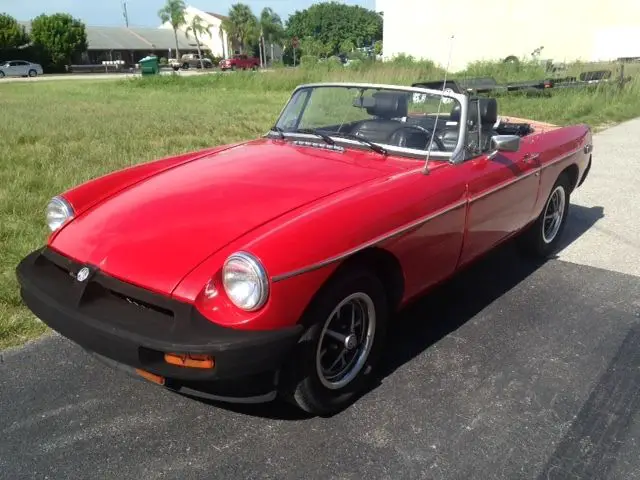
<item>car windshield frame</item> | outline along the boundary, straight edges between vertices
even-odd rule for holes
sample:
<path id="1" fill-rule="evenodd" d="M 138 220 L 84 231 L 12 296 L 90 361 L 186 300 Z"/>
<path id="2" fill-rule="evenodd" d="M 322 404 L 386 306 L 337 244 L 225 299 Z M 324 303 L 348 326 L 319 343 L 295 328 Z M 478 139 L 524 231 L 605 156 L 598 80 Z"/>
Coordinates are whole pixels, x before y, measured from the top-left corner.
<path id="1" fill-rule="evenodd" d="M 391 91 L 410 94 L 420 94 L 428 96 L 437 97 L 439 102 L 439 118 L 446 118 L 449 114 L 451 107 L 450 102 L 440 100 L 450 99 L 457 102 L 460 107 L 460 119 L 457 126 L 458 137 L 455 146 L 452 151 L 444 151 L 436 149 L 419 149 L 402 147 L 387 143 L 374 142 L 392 155 L 422 160 L 429 158 L 449 161 L 455 164 L 464 154 L 464 148 L 467 131 L 466 119 L 468 108 L 468 97 L 464 94 L 413 86 L 382 84 L 368 83 L 327 82 L 298 85 L 294 90 L 278 116 L 273 128 L 267 133 L 267 137 L 275 138 L 322 142 L 324 143 L 320 136 L 309 132 L 297 132 L 288 128 L 285 124 L 291 115 L 292 110 L 299 108 L 298 121 L 303 115 L 307 106 L 305 100 L 301 108 L 297 107 L 294 103 L 301 91 L 306 90 L 312 91 L 323 88 L 343 88 L 352 90 L 363 89 L 367 91 Z M 338 133 L 333 137 L 331 131 L 318 127 L 319 132 L 330 137 L 336 144 L 358 148 L 367 148 L 367 145 L 355 139 L 342 137 Z"/>

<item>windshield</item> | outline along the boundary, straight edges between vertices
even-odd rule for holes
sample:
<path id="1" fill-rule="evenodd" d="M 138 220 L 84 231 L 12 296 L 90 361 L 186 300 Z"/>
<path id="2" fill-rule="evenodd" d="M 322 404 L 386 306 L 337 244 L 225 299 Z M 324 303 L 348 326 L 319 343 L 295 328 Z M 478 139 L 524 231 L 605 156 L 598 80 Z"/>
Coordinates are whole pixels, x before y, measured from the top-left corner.
<path id="1" fill-rule="evenodd" d="M 450 157 L 457 145 L 460 132 L 460 103 L 457 99 L 436 93 L 420 93 L 410 90 L 363 86 L 339 86 L 332 85 L 303 87 L 296 91 L 284 109 L 274 128 L 284 134 L 304 133 L 309 136 L 314 131 L 339 141 L 358 143 L 358 137 L 366 141 L 375 143 L 396 154 L 411 153 L 423 156 L 429 151 L 431 155 Z"/>

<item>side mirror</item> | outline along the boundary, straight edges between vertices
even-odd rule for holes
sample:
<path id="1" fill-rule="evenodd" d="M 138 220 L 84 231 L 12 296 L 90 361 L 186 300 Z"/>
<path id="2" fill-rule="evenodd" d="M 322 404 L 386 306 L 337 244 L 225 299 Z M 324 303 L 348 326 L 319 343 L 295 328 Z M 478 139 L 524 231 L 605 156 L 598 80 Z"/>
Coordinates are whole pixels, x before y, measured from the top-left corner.
<path id="1" fill-rule="evenodd" d="M 488 156 L 490 160 L 495 157 L 498 152 L 514 152 L 518 151 L 520 147 L 521 137 L 514 135 L 496 135 L 491 137 L 491 152 Z"/>

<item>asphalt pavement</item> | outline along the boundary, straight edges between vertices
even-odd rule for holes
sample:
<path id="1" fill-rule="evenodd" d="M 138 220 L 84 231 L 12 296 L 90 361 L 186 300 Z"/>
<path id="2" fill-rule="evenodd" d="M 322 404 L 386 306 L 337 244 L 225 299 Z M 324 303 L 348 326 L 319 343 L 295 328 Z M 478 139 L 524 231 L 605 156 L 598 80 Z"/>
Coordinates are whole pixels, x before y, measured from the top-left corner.
<path id="1" fill-rule="evenodd" d="M 63 338 L 53 334 L 19 349 L 4 351 L 0 365 L 0 479 L 144 478 L 209 479 L 251 478 L 360 479 L 640 479 L 640 241 L 638 196 L 633 187 L 640 178 L 637 154 L 640 150 L 640 119 L 597 134 L 594 143 L 595 163 L 586 184 L 574 195 L 564 248 L 557 258 L 540 265 L 519 258 L 511 244 L 503 247 L 403 312 L 397 320 L 378 383 L 354 405 L 332 419 L 304 418 L 279 404 L 236 406 L 207 403 L 183 397 L 109 369 Z"/>

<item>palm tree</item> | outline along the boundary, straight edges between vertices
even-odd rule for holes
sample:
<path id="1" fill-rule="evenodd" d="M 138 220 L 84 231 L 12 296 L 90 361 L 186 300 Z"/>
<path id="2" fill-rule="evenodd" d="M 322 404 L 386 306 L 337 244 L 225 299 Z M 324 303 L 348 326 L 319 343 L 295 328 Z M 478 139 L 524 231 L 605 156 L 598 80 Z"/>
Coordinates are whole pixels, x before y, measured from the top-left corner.
<path id="1" fill-rule="evenodd" d="M 204 69 L 204 65 L 202 56 L 201 52 L 200 43 L 198 36 L 202 36 L 206 33 L 211 34 L 210 28 L 211 30 L 212 25 L 205 23 L 203 19 L 199 15 L 195 15 L 186 30 L 186 36 L 189 37 L 189 32 L 192 32 L 196 41 L 197 48 L 201 66 L 202 69 Z"/>
<path id="2" fill-rule="evenodd" d="M 266 7 L 261 11 L 260 24 L 262 35 L 261 43 L 264 50 L 265 64 L 266 62 L 266 48 L 264 44 L 265 39 L 270 44 L 271 48 L 271 53 L 270 57 L 273 62 L 273 44 L 280 41 L 284 38 L 284 29 L 282 21 L 279 15 L 274 12 L 271 8 Z"/>
<path id="3" fill-rule="evenodd" d="M 223 20 L 218 30 L 218 33 L 219 37 L 222 47 L 222 56 L 223 58 L 227 58 L 227 53 L 228 46 L 225 41 L 225 24 Z"/>
<path id="4" fill-rule="evenodd" d="M 223 28 L 227 33 L 227 35 L 238 42 L 240 46 L 241 53 L 243 53 L 246 46 L 257 38 L 259 34 L 259 28 L 258 21 L 247 4 L 237 3 L 232 5 L 229 11 L 228 19 L 224 20 L 222 24 Z"/>
<path id="5" fill-rule="evenodd" d="M 184 0 L 166 0 L 166 3 L 164 7 L 158 11 L 158 15 L 163 23 L 169 22 L 173 28 L 176 47 L 176 58 L 179 59 L 180 57 L 179 47 L 177 35 L 177 30 L 182 26 L 186 24 L 185 14 L 186 6 Z"/>

